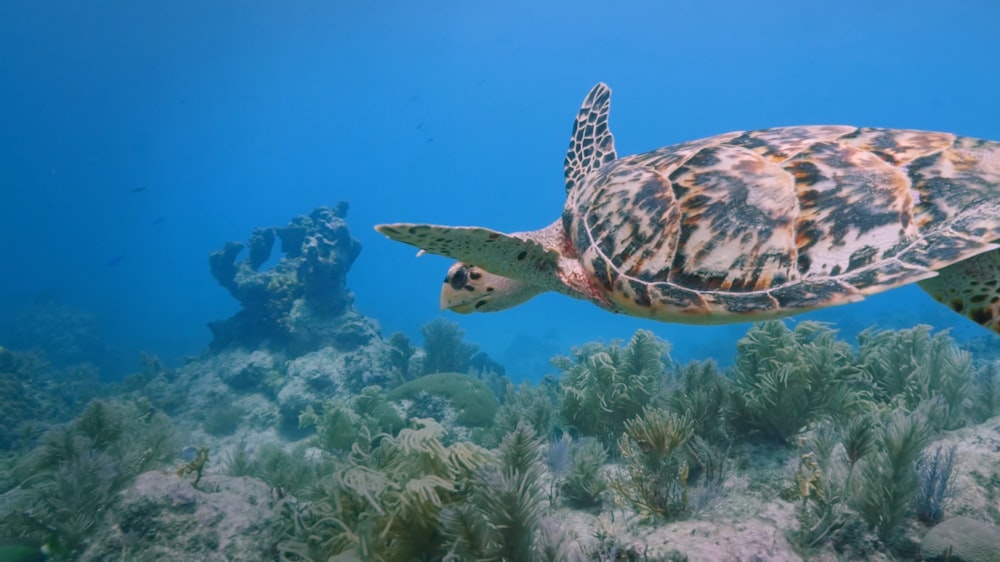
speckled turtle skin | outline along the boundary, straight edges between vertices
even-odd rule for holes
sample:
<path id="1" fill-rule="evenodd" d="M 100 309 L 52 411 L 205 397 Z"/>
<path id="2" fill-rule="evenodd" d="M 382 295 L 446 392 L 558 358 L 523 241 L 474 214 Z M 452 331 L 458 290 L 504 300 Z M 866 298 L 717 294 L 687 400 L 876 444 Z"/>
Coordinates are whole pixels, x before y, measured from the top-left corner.
<path id="1" fill-rule="evenodd" d="M 1000 332 L 1000 148 L 1000 143 L 935 132 L 843 126 L 803 126 L 728 133 L 617 159 L 609 126 L 610 90 L 600 83 L 588 95 L 577 117 L 565 163 L 567 200 L 560 220 L 543 230 L 507 235 L 469 227 L 463 234 L 447 227 L 385 224 L 377 228 L 392 238 L 508 276 L 590 300 L 613 311 L 665 321 L 693 323 L 721 323 L 772 318 L 854 301 L 914 281 L 937 299 L 989 329 Z M 531 267 L 503 263 L 527 257 Z M 555 286 L 544 286 L 550 270 L 558 280 Z M 507 236 L 491 249 L 492 236 Z M 514 257 L 519 241 L 529 245 Z"/>

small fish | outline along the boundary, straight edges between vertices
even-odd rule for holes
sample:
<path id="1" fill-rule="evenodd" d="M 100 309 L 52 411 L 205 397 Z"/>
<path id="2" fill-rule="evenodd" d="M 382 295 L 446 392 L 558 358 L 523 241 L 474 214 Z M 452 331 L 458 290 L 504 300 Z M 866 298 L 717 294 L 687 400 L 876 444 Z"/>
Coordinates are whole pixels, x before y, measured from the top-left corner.
<path id="1" fill-rule="evenodd" d="M 416 126 L 417 131 L 418 130 L 422 128 L 424 124 L 421 120 Z"/>
<path id="2" fill-rule="evenodd" d="M 153 225 L 157 225 L 161 224 L 165 221 L 165 217 L 161 216 L 157 216 L 152 222 Z"/>
<path id="3" fill-rule="evenodd" d="M 146 187 L 135 187 L 130 190 L 130 193 L 134 194 L 141 193 L 146 191 Z"/>
<path id="4" fill-rule="evenodd" d="M 109 259 L 106 264 L 109 267 L 113 267 L 118 265 L 124 261 L 126 256 L 121 255 L 120 256 L 116 256 Z"/>

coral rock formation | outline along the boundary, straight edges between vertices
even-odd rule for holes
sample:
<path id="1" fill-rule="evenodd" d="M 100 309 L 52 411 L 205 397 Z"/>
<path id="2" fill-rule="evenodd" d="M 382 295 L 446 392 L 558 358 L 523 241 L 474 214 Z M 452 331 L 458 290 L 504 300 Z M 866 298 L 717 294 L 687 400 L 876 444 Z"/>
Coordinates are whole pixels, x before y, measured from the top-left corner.
<path id="1" fill-rule="evenodd" d="M 212 346 L 216 350 L 235 345 L 255 346 L 269 344 L 297 353 L 305 353 L 326 345 L 351 348 L 366 344 L 377 333 L 373 326 L 353 310 L 353 295 L 346 287 L 346 275 L 361 249 L 360 242 L 352 238 L 345 219 L 348 207 L 345 201 L 331 207 L 319 207 L 306 216 L 297 217 L 284 227 L 255 228 L 247 243 L 229 242 L 209 256 L 209 265 L 214 278 L 242 304 L 242 310 L 229 319 L 208 324 L 214 335 Z M 281 258 L 271 267 L 263 267 L 270 261 L 275 242 L 280 242 Z M 247 257 L 237 261 L 245 249 Z"/>

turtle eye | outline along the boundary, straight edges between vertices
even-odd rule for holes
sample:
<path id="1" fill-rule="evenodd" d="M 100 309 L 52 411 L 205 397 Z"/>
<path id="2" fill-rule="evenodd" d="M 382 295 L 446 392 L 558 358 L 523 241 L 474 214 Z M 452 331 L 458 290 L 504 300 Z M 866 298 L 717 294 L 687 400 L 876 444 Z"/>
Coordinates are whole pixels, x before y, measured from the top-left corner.
<path id="1" fill-rule="evenodd" d="M 463 266 L 455 270 L 453 275 L 448 279 L 446 279 L 454 290 L 459 290 L 466 286 L 468 282 L 468 278 L 467 267 Z"/>

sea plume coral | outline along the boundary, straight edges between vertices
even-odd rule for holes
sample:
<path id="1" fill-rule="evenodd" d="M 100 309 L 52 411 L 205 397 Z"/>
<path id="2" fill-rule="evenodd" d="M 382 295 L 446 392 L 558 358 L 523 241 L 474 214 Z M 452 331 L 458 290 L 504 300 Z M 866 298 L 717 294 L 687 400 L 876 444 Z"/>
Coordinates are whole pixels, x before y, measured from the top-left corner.
<path id="1" fill-rule="evenodd" d="M 564 373 L 561 382 L 564 393 L 561 409 L 562 417 L 583 435 L 595 436 L 607 445 L 612 445 L 624 428 L 625 422 L 640 413 L 657 390 L 657 385 L 664 372 L 663 357 L 667 345 L 648 331 L 638 329 L 625 347 L 614 345 L 586 347 L 577 351 L 574 358 L 558 357 L 552 363 Z"/>
<path id="2" fill-rule="evenodd" d="M 846 419 L 864 410 L 870 404 L 870 398 L 854 360 L 851 346 L 836 339 L 834 330 L 814 322 L 799 322 L 793 331 L 778 320 L 755 325 L 738 343 L 734 380 L 734 425 L 744 432 L 786 443 L 810 422 L 825 416 L 837 419 Z"/>

